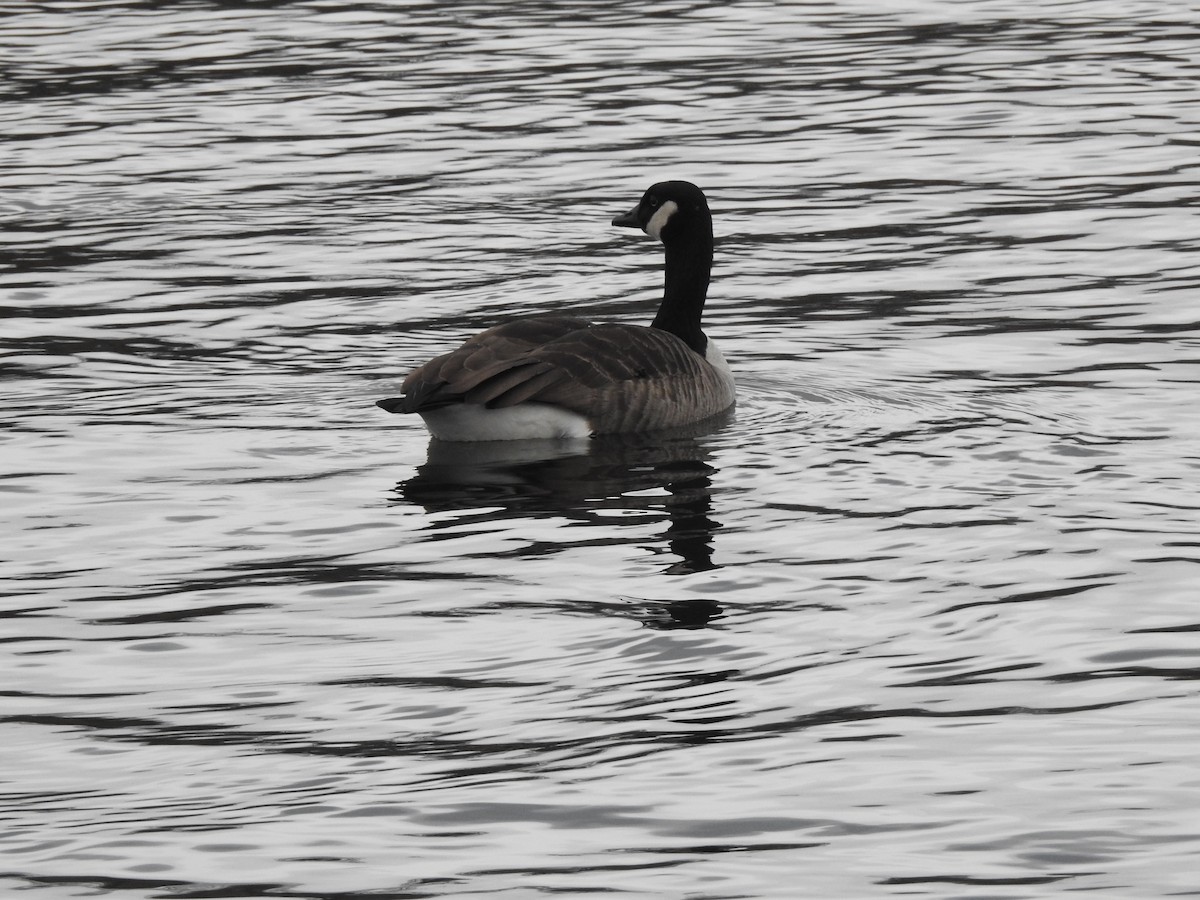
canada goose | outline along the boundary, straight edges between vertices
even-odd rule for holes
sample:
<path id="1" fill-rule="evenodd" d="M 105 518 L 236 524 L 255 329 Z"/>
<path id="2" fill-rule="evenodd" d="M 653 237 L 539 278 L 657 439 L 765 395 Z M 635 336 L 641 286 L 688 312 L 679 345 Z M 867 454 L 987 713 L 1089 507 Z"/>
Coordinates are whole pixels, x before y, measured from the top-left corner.
<path id="1" fill-rule="evenodd" d="M 718 349 L 701 331 L 701 317 L 709 284 L 713 250 L 712 217 L 703 192 L 690 182 L 668 181 L 650 187 L 633 210 L 612 220 L 613 225 L 639 228 L 665 245 L 665 287 L 662 302 L 651 326 L 589 322 L 581 318 L 553 315 L 517 319 L 478 333 L 456 349 L 427 362 L 408 375 L 402 386 L 403 396 L 377 401 L 387 412 L 420 414 L 434 437 L 449 441 L 570 438 L 671 428 L 697 422 L 726 410 L 736 401 L 733 377 Z"/>

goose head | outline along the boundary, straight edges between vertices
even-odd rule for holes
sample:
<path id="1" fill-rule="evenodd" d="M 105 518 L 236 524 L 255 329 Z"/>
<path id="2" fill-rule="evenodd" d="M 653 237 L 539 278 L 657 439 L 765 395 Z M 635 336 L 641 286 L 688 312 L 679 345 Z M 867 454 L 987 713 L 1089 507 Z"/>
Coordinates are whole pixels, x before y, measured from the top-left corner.
<path id="1" fill-rule="evenodd" d="M 710 242 L 712 233 L 711 216 L 705 196 L 699 188 L 687 181 L 664 181 L 651 186 L 644 194 L 636 207 L 612 220 L 614 226 L 641 228 L 648 235 L 669 245 L 678 241 L 706 237 Z"/>
<path id="2" fill-rule="evenodd" d="M 683 181 L 664 181 L 649 188 L 634 209 L 613 219 L 613 225 L 639 228 L 652 237 L 661 241 L 665 250 L 665 280 L 663 298 L 652 326 L 673 333 L 699 354 L 705 355 L 708 342 L 701 328 L 701 318 L 708 288 L 713 257 L 713 232 L 711 215 L 704 193 L 693 184 Z"/>

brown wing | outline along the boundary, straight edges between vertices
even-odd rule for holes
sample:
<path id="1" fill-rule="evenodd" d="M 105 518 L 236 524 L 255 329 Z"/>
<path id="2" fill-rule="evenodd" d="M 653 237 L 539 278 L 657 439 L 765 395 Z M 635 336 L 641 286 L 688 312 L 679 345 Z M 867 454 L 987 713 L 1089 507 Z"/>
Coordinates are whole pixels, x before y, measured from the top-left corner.
<path id="1" fill-rule="evenodd" d="M 716 369 L 675 335 L 655 328 L 620 324 L 601 324 L 568 335 L 535 351 L 535 357 L 567 376 L 548 383 L 528 399 L 560 406 L 586 416 L 595 433 L 646 431 L 678 426 L 701 420 L 727 409 L 734 401 L 732 379 Z"/>
<path id="2" fill-rule="evenodd" d="M 689 423 L 721 412 L 733 403 L 732 382 L 671 333 L 648 327 L 617 324 L 590 325 L 583 320 L 567 317 L 541 317 L 508 323 L 473 337 L 456 350 L 435 359 L 413 372 L 404 383 L 404 395 L 391 411 L 418 412 L 459 401 L 501 408 L 528 402 L 546 403 L 571 410 L 587 418 L 596 433 L 650 430 Z"/>
<path id="3" fill-rule="evenodd" d="M 529 361 L 528 352 L 557 338 L 587 328 L 590 323 L 582 318 L 543 316 L 515 320 L 475 334 L 456 349 L 433 359 L 411 372 L 402 385 L 403 397 L 380 402 L 388 411 L 410 413 L 464 401 L 467 393 L 479 384 L 507 370 L 521 370 Z"/>

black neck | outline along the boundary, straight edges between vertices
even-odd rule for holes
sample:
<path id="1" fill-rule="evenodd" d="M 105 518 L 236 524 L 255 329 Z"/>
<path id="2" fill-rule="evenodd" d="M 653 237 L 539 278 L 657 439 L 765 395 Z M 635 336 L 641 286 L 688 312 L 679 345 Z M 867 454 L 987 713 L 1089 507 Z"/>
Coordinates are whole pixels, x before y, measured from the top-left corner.
<path id="1" fill-rule="evenodd" d="M 707 339 L 701 328 L 701 318 L 709 285 L 713 254 L 713 240 L 710 220 L 697 223 L 687 230 L 671 234 L 664 243 L 666 252 L 664 297 L 652 326 L 679 336 L 696 352 L 703 355 L 707 347 Z"/>

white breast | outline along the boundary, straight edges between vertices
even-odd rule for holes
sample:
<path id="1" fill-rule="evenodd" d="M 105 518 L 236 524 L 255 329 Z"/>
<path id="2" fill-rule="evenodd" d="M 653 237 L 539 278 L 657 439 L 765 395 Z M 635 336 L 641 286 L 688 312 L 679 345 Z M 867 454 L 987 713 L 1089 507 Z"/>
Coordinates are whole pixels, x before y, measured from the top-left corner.
<path id="1" fill-rule="evenodd" d="M 732 394 L 734 387 L 734 377 L 732 371 L 721 352 L 714 341 L 709 339 L 706 346 L 705 359 L 722 377 L 728 385 Z"/>

